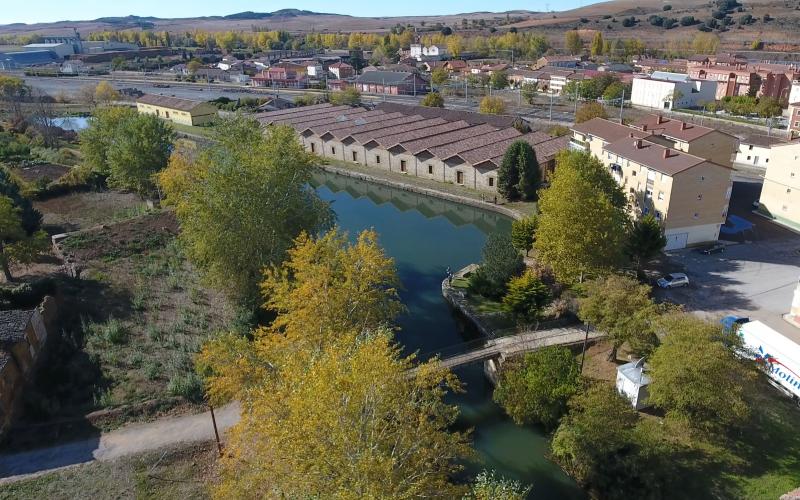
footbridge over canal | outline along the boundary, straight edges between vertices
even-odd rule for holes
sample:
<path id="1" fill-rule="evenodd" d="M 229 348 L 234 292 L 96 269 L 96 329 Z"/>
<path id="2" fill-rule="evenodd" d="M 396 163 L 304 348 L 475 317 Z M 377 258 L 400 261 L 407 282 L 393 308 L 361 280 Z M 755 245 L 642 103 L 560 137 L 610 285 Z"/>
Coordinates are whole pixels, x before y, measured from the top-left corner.
<path id="1" fill-rule="evenodd" d="M 587 332 L 585 328 L 575 327 L 563 327 L 534 331 L 530 331 L 512 335 L 486 339 L 482 339 L 452 347 L 455 348 L 468 349 L 457 354 L 440 356 L 440 366 L 450 369 L 476 362 L 480 362 L 492 359 L 504 359 L 546 347 L 557 345 L 573 345 L 582 343 L 585 339 L 592 340 L 602 337 L 602 333 L 592 329 Z"/>

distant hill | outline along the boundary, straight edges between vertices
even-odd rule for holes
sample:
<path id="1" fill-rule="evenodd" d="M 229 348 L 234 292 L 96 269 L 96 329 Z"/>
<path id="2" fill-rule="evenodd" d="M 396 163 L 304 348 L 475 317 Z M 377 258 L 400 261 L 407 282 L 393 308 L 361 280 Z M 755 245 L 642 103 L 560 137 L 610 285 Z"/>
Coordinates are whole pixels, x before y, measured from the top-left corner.
<path id="1" fill-rule="evenodd" d="M 277 17 L 295 17 L 302 16 L 325 15 L 336 15 L 334 14 L 324 14 L 306 10 L 292 9 L 283 9 L 272 12 L 260 13 L 251 11 L 247 11 L 229 15 L 222 16 L 223 19 L 248 19 L 252 20 L 263 19 L 267 19 Z"/>

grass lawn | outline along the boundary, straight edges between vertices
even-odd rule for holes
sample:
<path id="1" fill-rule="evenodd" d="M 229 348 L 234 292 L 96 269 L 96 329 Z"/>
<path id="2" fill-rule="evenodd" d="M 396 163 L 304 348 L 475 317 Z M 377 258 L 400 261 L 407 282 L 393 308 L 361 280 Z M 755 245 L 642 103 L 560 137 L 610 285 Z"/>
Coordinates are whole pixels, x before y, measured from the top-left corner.
<path id="1" fill-rule="evenodd" d="M 91 498 L 140 499 L 200 499 L 209 498 L 208 485 L 212 481 L 217 450 L 215 445 L 203 444 L 179 448 L 170 448 L 105 462 L 93 462 L 42 475 L 34 478 L 0 486 L 0 499 L 64 499 Z"/>
<path id="2" fill-rule="evenodd" d="M 215 128 L 212 126 L 204 126 L 204 127 L 181 124 L 172 122 L 171 125 L 177 132 L 181 132 L 189 134 L 203 136 L 203 137 L 212 138 L 215 133 Z"/>
<path id="3" fill-rule="evenodd" d="M 469 294 L 467 290 L 469 283 L 467 278 L 461 277 L 454 279 L 452 283 L 453 288 L 462 290 L 466 295 L 467 300 L 473 312 L 487 328 L 498 333 L 504 330 L 515 329 L 516 325 L 512 318 L 507 315 L 502 307 L 502 303 L 498 301 L 475 294 Z"/>

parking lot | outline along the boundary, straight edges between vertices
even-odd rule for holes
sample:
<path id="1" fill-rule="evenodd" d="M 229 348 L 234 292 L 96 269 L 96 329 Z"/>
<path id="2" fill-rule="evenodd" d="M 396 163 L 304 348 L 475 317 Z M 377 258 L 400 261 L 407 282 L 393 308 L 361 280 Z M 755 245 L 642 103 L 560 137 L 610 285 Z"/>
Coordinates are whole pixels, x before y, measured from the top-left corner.
<path id="1" fill-rule="evenodd" d="M 689 287 L 655 291 L 658 298 L 682 304 L 688 310 L 712 319 L 731 314 L 746 316 L 766 322 L 771 325 L 785 325 L 781 318 L 790 309 L 794 290 L 800 277 L 800 236 L 766 219 L 751 213 L 753 201 L 757 200 L 760 190 L 760 183 L 735 182 L 730 208 L 731 213 L 747 219 L 754 224 L 754 231 L 728 242 L 724 252 L 707 255 L 692 249 L 686 249 L 670 252 L 671 272 L 686 272 L 691 282 Z M 797 341 L 800 342 L 800 330 L 797 330 Z"/>

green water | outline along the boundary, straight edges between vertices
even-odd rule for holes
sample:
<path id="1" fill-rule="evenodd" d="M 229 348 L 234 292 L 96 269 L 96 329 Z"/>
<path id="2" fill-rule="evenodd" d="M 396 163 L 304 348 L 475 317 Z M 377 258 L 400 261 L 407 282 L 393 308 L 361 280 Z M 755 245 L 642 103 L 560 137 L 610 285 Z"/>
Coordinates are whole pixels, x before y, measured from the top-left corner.
<path id="1" fill-rule="evenodd" d="M 441 294 L 441 282 L 449 266 L 453 271 L 480 260 L 480 253 L 488 234 L 494 231 L 510 231 L 511 220 L 495 213 L 340 176 L 320 172 L 315 175 L 314 183 L 320 196 L 331 203 L 337 215 L 338 225 L 353 235 L 364 229 L 373 228 L 379 233 L 381 245 L 395 261 L 404 289 L 401 296 L 409 311 L 400 320 L 399 340 L 408 352 L 418 351 L 424 358 L 444 350 L 448 355 L 458 351 L 458 344 L 476 338 L 476 334 L 453 313 Z M 516 426 L 491 399 L 492 386 L 483 375 L 481 364 L 459 368 L 456 373 L 466 385 L 466 393 L 452 396 L 452 401 L 459 405 L 462 415 L 460 426 L 474 429 L 473 439 L 479 462 L 468 467 L 473 474 L 484 468 L 494 469 L 505 476 L 515 478 L 533 486 L 532 499 L 577 499 L 586 497 L 580 488 L 555 465 L 544 457 L 548 448 L 547 436 L 537 429 Z"/>

